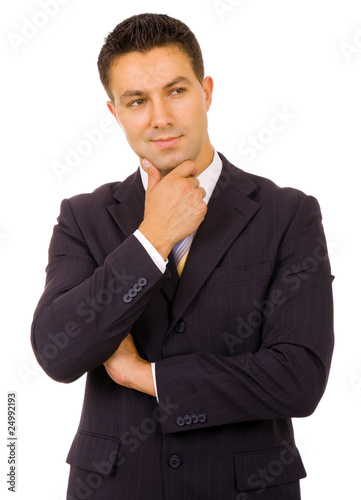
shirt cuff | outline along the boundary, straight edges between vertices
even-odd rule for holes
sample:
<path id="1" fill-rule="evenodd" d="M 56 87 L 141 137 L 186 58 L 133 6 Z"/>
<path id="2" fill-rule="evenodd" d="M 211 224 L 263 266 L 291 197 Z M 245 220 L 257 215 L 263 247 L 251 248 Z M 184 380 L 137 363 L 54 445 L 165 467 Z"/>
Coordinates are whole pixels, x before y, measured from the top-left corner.
<path id="1" fill-rule="evenodd" d="M 155 362 L 152 362 L 151 365 L 153 379 L 154 385 L 157 401 L 159 403 L 157 387 L 156 381 L 155 368 Z"/>
<path id="2" fill-rule="evenodd" d="M 163 258 L 155 248 L 143 234 L 138 230 L 134 231 L 134 235 L 139 241 L 143 246 L 153 261 L 154 263 L 159 269 L 162 273 L 164 273 L 166 269 L 166 265 L 168 264 L 168 259 L 164 262 Z"/>

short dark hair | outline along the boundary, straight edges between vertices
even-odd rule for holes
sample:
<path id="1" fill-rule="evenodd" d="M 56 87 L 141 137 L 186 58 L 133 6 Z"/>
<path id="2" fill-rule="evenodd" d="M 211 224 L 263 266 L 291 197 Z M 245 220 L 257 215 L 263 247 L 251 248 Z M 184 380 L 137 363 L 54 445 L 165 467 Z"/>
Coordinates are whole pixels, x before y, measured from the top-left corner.
<path id="1" fill-rule="evenodd" d="M 98 68 L 101 81 L 110 99 L 114 100 L 109 87 L 110 82 L 109 73 L 110 68 L 117 57 L 134 51 L 147 52 L 153 48 L 174 45 L 181 49 L 185 54 L 189 56 L 194 72 L 198 80 L 202 83 L 204 78 L 204 64 L 200 46 L 194 34 L 186 24 L 179 20 L 164 14 L 155 14 L 146 13 L 130 17 L 119 24 L 108 35 L 98 57 Z"/>

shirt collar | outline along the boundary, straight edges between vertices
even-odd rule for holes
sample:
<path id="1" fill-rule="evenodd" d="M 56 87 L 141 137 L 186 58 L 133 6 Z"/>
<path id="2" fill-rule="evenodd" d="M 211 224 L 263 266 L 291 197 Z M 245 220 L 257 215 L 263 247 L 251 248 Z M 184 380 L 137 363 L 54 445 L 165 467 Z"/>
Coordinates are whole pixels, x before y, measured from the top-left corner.
<path id="1" fill-rule="evenodd" d="M 204 200 L 207 205 L 219 178 L 222 170 L 222 161 L 216 150 L 212 147 L 214 153 L 212 163 L 200 174 L 197 177 L 200 183 L 200 186 L 205 189 L 206 193 Z M 146 191 L 148 184 L 148 176 L 143 168 L 139 167 L 143 186 Z"/>

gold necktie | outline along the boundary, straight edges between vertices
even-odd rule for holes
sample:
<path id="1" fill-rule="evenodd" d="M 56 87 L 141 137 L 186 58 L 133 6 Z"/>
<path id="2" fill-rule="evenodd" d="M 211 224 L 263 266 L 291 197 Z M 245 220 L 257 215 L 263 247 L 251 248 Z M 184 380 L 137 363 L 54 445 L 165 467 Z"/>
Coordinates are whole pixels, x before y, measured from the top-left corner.
<path id="1" fill-rule="evenodd" d="M 193 240 L 196 230 L 194 233 L 177 243 L 173 248 L 173 255 L 175 259 L 176 264 L 179 277 L 181 277 L 189 252 L 191 244 Z"/>

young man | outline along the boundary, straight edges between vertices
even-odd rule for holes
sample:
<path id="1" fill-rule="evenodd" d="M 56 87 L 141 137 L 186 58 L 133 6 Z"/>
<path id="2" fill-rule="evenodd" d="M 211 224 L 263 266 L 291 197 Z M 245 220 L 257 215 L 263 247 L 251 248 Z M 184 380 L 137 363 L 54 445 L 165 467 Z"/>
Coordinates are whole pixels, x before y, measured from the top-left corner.
<path id="1" fill-rule="evenodd" d="M 142 14 L 122 22 L 107 38 L 98 58 L 99 75 L 110 99 L 107 104 L 140 161 L 140 168 L 126 180 L 102 186 L 90 194 L 84 194 L 63 201 L 50 246 L 46 286 L 34 316 L 32 342 L 36 356 L 48 375 L 59 382 L 72 382 L 87 372 L 87 382 L 80 424 L 67 459 L 71 468 L 67 500 L 143 499 L 164 500 L 190 498 L 196 500 L 296 500 L 300 498 L 299 480 L 306 475 L 293 435 L 291 418 L 311 415 L 325 390 L 333 349 L 332 280 L 318 202 L 297 190 L 279 187 L 266 179 L 242 172 L 212 147 L 207 129 L 207 113 L 212 101 L 213 80 L 205 76 L 199 43 L 186 25 L 165 15 Z"/>

